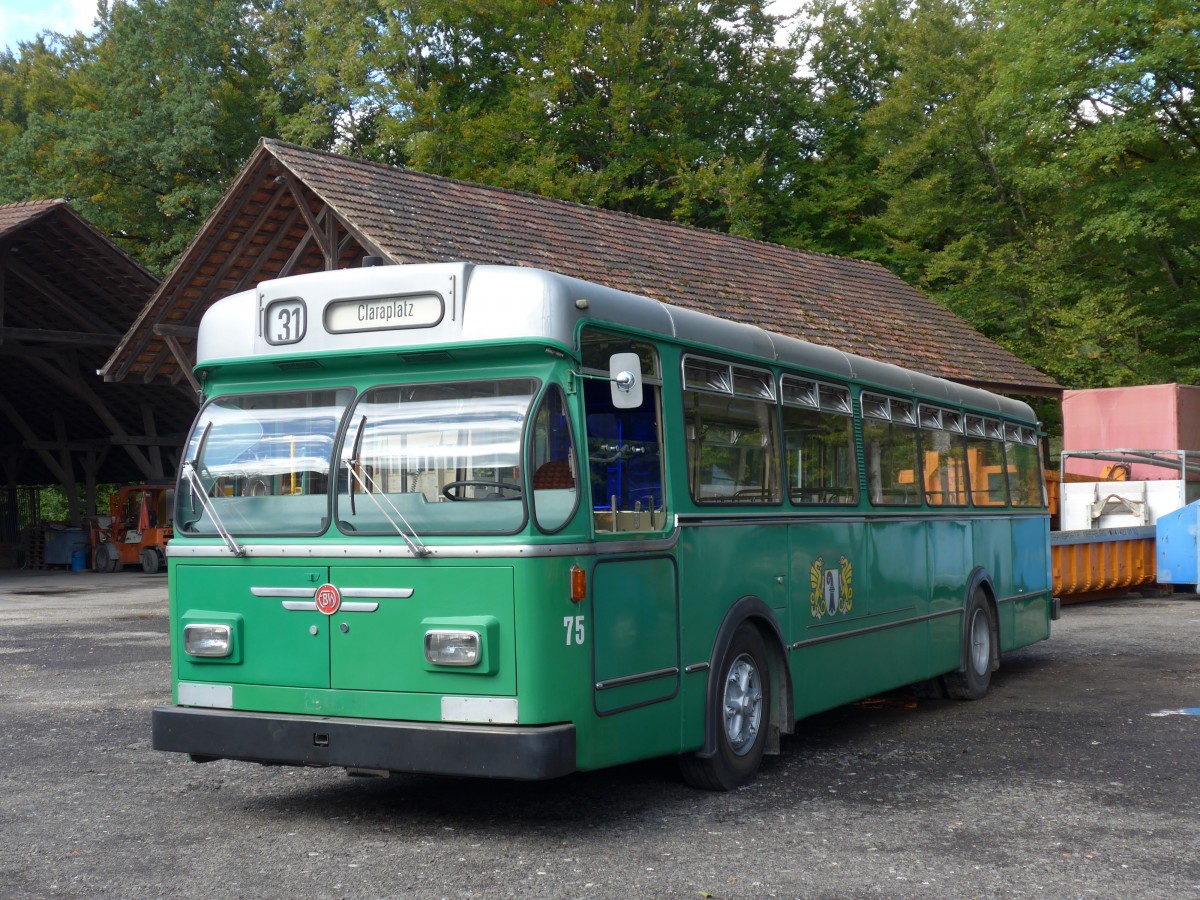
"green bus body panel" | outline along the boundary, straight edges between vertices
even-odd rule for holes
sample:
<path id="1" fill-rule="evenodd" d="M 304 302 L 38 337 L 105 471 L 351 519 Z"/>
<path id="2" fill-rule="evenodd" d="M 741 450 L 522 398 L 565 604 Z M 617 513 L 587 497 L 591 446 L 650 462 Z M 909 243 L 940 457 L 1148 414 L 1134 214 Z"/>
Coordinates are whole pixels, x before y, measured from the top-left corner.
<path id="1" fill-rule="evenodd" d="M 178 681 L 248 684 L 262 683 L 293 687 L 328 688 L 330 684 L 329 619 L 319 612 L 286 610 L 280 597 L 253 596 L 251 588 L 302 589 L 314 590 L 328 580 L 328 569 L 320 566 L 245 566 L 188 564 L 175 567 L 171 584 L 174 593 L 172 621 L 178 624 L 171 634 Z M 221 622 L 219 617 L 232 614 L 242 618 L 241 639 L 237 663 L 190 657 L 182 652 L 183 628 L 189 624 Z"/>
<path id="2" fill-rule="evenodd" d="M 961 612 L 965 599 L 965 581 L 974 567 L 973 544 L 973 530 L 970 523 L 954 521 L 930 522 L 926 527 L 927 559 L 929 582 L 929 610 L 931 614 L 948 613 L 928 620 L 929 644 L 927 664 L 920 669 L 919 680 L 955 669 L 960 663 L 962 638 L 964 625 Z M 1007 522 L 992 523 L 1007 528 Z"/>
<path id="3" fill-rule="evenodd" d="M 592 570 L 593 642 L 595 681 L 595 710 L 602 715 L 670 698 L 678 692 L 680 679 L 678 598 L 675 560 L 670 557 L 633 558 L 611 557 L 598 560 Z"/>
<path id="4" fill-rule="evenodd" d="M 332 567 L 330 581 L 340 589 L 360 588 L 412 590 L 411 598 L 380 598 L 375 612 L 336 612 L 330 619 L 330 645 L 331 685 L 334 689 L 414 692 L 464 695 L 515 696 L 516 674 L 513 603 L 513 572 L 511 567 L 410 566 Z M 424 634 L 433 628 L 481 631 L 485 657 L 474 667 L 438 667 L 427 662 L 424 655 Z M 499 625 L 489 641 L 488 629 L 478 627 L 480 617 L 495 617 Z"/>

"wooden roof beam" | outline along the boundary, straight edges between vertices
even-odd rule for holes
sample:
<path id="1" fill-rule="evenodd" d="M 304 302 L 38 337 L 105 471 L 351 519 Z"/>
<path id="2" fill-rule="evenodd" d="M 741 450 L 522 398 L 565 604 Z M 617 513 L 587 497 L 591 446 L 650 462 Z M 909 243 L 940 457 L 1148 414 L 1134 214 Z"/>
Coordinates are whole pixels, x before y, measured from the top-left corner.
<path id="1" fill-rule="evenodd" d="M 259 253 L 253 264 L 243 274 L 236 286 L 235 292 L 248 289 L 256 284 L 257 277 L 282 242 L 289 234 L 301 214 L 299 207 L 293 209 L 268 242 Z"/>
<path id="2" fill-rule="evenodd" d="M 138 334 L 136 345 L 129 347 L 123 342 L 114 351 L 109 363 L 119 354 L 124 353 L 124 360 L 115 372 L 107 372 L 107 362 L 103 373 L 106 381 L 122 381 L 153 336 L 152 328 L 154 324 L 163 324 L 163 318 L 171 307 L 160 303 L 149 328 L 140 329 L 154 311 L 154 305 L 171 286 L 189 283 L 208 260 L 207 255 L 193 254 L 189 251 L 204 238 L 208 229 L 217 226 L 211 218 L 195 238 L 181 259 L 186 260 L 190 257 L 192 261 L 186 272 L 173 271 L 161 285 L 127 334 L 128 337 Z M 224 223 L 232 222 L 241 214 L 250 201 L 253 192 L 248 190 L 243 193 L 235 206 L 221 218 Z M 211 215 L 218 216 L 219 209 Z"/>
<path id="3" fill-rule="evenodd" d="M 100 346 L 113 347 L 120 339 L 121 335 L 113 333 L 97 333 L 28 328 L 0 327 L 0 344 L 9 341 L 31 341 L 41 343 Z"/>
<path id="4" fill-rule="evenodd" d="M 113 325 L 86 308 L 83 304 L 67 295 L 64 291 L 48 281 L 42 274 L 18 258 L 11 258 L 6 261 L 9 272 L 47 300 L 54 306 L 74 320 L 85 330 L 108 334 Z"/>
<path id="5" fill-rule="evenodd" d="M 314 217 L 298 181 L 292 172 L 288 171 L 274 179 L 277 184 L 281 183 L 287 187 L 304 219 L 312 236 L 324 256 L 326 271 L 335 267 L 333 242 L 327 232 L 329 221 L 329 207 L 323 203 L 321 212 Z M 326 228 L 320 227 L 324 218 Z"/>
<path id="6" fill-rule="evenodd" d="M 7 399 L 4 395 L 0 394 L 0 410 L 21 436 L 27 448 L 33 450 L 54 477 L 58 479 L 61 484 L 68 484 L 68 475 L 61 467 L 57 459 L 49 452 L 51 448 L 57 449 L 58 444 L 51 442 L 45 442 L 38 438 L 36 434 L 17 409 Z"/>
<path id="7" fill-rule="evenodd" d="M 99 398 L 79 376 L 68 371 L 63 371 L 41 359 L 30 359 L 30 366 L 42 373 L 47 379 L 56 383 L 83 401 L 101 421 L 112 435 L 125 438 L 129 436 L 127 431 Z M 134 463 L 146 478 L 155 478 L 155 473 L 151 463 L 144 453 L 134 445 L 127 444 L 123 447 Z"/>
<path id="8" fill-rule="evenodd" d="M 285 195 L 285 191 L 277 191 L 244 231 L 240 239 L 228 253 L 218 270 L 206 282 L 206 287 L 182 321 L 191 323 L 197 311 L 204 307 L 220 283 L 226 276 L 271 214 Z M 173 356 L 176 360 L 180 359 L 180 353 L 172 347 L 169 340 L 165 340 L 164 345 L 147 366 L 143 379 L 143 383 L 150 383 L 158 376 L 158 372 L 165 361 Z M 161 314 L 151 330 L 155 335 L 166 338 L 166 334 L 159 334 L 157 330 L 160 325 L 177 325 L 177 322 L 164 322 Z M 141 345 L 145 347 L 149 339 L 149 332 Z"/>

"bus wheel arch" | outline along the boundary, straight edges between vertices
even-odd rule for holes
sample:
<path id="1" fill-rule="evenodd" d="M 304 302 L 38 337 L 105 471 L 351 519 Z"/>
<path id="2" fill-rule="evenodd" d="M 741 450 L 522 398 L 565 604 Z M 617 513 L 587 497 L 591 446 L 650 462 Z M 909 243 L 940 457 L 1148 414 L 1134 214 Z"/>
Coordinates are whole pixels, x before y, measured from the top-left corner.
<path id="1" fill-rule="evenodd" d="M 969 580 L 965 598 L 962 637 L 962 654 L 959 669 L 944 675 L 945 688 L 950 698 L 975 700 L 981 698 L 988 692 L 992 675 L 999 667 L 1000 632 L 998 611 L 993 585 L 985 570 L 980 568 L 975 570 Z"/>
<path id="2" fill-rule="evenodd" d="M 794 727 L 790 674 L 782 632 L 769 606 L 756 597 L 744 597 L 731 607 L 716 634 L 709 664 L 704 707 L 704 743 L 700 751 L 679 757 L 680 772 L 690 785 L 707 790 L 729 791 L 754 779 L 764 754 L 778 754 L 780 733 L 791 733 Z M 747 716 L 753 717 L 756 733 L 748 745 L 740 711 L 744 708 Z"/>

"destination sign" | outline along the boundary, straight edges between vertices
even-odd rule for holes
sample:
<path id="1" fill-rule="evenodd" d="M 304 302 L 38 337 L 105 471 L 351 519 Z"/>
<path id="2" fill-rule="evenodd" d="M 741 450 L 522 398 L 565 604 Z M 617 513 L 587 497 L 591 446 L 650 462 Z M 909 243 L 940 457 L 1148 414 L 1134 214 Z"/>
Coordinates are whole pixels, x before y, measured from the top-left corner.
<path id="1" fill-rule="evenodd" d="M 326 330 L 331 333 L 341 333 L 365 331 L 430 327 L 440 323 L 444 313 L 444 304 L 441 296 L 434 294 L 415 294 L 413 295 L 378 297 L 336 301 L 327 305 L 324 316 Z"/>

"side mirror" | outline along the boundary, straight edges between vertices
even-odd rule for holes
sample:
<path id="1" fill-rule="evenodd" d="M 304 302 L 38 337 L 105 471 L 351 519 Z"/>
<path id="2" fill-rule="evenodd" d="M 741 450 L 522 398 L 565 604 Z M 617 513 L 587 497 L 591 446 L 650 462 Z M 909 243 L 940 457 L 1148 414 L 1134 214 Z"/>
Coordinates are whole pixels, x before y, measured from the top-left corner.
<path id="1" fill-rule="evenodd" d="M 642 377 L 640 369 L 640 359 L 637 353 L 614 353 L 610 358 L 609 373 L 612 405 L 618 409 L 630 409 L 639 408 L 643 403 L 642 388 Z"/>

